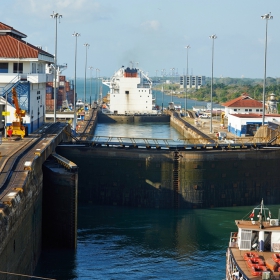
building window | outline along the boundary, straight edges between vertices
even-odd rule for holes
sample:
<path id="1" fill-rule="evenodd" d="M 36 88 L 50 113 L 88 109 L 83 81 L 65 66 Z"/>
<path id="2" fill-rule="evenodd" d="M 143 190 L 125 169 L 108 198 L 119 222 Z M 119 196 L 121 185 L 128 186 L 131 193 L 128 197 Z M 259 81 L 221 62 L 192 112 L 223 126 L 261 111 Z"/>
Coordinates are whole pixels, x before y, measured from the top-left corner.
<path id="1" fill-rule="evenodd" d="M 245 112 L 248 112 L 248 109 L 245 109 Z"/>
<path id="2" fill-rule="evenodd" d="M 8 73 L 8 63 L 0 63 L 0 73 Z"/>
<path id="3" fill-rule="evenodd" d="M 36 63 L 32 63 L 32 73 L 36 73 Z"/>
<path id="4" fill-rule="evenodd" d="M 261 112 L 264 110 L 260 109 L 260 113 Z"/>
<path id="5" fill-rule="evenodd" d="M 252 112 L 252 109 L 249 109 L 249 112 Z"/>
<path id="6" fill-rule="evenodd" d="M 256 109 L 256 112 L 259 112 L 259 109 Z"/>
<path id="7" fill-rule="evenodd" d="M 23 73 L 23 63 L 13 63 L 13 73 Z"/>
<path id="8" fill-rule="evenodd" d="M 235 113 L 237 110 L 238 109 L 234 109 Z"/>

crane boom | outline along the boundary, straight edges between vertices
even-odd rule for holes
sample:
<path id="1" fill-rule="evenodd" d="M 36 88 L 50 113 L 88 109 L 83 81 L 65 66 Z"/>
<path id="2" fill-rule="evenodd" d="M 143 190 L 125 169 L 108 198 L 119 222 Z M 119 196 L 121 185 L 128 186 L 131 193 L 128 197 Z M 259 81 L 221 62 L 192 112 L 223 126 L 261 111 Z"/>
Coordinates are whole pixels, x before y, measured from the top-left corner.
<path id="1" fill-rule="evenodd" d="M 17 119 L 22 119 L 20 118 L 25 117 L 25 110 L 21 110 L 21 109 L 18 102 L 17 93 L 15 88 L 12 88 L 12 92 L 13 104 L 14 104 L 16 109 L 15 114 Z"/>

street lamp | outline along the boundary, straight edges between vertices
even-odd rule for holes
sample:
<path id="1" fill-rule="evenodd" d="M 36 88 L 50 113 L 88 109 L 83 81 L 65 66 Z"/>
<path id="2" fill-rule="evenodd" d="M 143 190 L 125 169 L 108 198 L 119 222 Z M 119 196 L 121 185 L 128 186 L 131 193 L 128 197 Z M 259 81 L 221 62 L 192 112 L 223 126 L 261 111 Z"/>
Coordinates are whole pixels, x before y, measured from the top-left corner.
<path id="1" fill-rule="evenodd" d="M 75 36 L 75 64 L 74 81 L 74 97 L 73 102 L 74 114 L 73 127 L 75 133 L 76 130 L 76 70 L 77 54 L 77 39 L 80 35 L 79 33 L 75 32 L 71 35 L 74 36 Z"/>
<path id="2" fill-rule="evenodd" d="M 55 72 L 54 89 L 54 124 L 56 121 L 56 93 L 57 87 L 56 83 L 57 77 L 57 19 L 63 18 L 61 17 L 63 16 L 58 13 L 54 13 L 54 11 L 52 15 L 49 16 L 54 19 L 55 19 L 56 24 L 55 25 L 55 52 L 54 63 L 55 63 L 54 67 Z"/>
<path id="3" fill-rule="evenodd" d="M 211 98 L 210 103 L 211 101 L 210 110 L 210 115 L 211 113 L 210 122 L 210 133 L 212 133 L 212 117 L 213 105 L 212 101 L 213 91 L 213 69 L 214 53 L 214 41 L 217 37 L 216 35 L 212 35 L 208 37 L 211 39 L 212 39 L 212 66 L 211 83 Z"/>
<path id="4" fill-rule="evenodd" d="M 187 86 L 188 72 L 188 52 L 190 48 L 190 47 L 188 44 L 185 48 L 187 49 L 187 64 L 186 79 L 186 86 L 185 101 L 185 115 L 186 117 L 187 109 Z"/>
<path id="5" fill-rule="evenodd" d="M 92 96 L 92 73 L 93 67 L 91 66 L 87 69 L 90 69 L 90 106 L 91 108 Z"/>
<path id="6" fill-rule="evenodd" d="M 99 99 L 99 74 L 97 77 L 97 70 L 99 73 L 100 69 L 96 68 L 96 79 L 97 85 L 96 83 L 97 88 L 96 99 L 97 102 Z M 97 103 L 101 104 L 102 99 L 101 101 L 100 99 L 100 102 Z"/>
<path id="7" fill-rule="evenodd" d="M 266 81 L 266 66 L 267 48 L 267 34 L 268 20 L 273 19 L 273 15 L 272 17 L 270 12 L 269 14 L 265 14 L 264 16 L 261 16 L 261 19 L 265 19 L 266 21 L 266 25 L 265 42 L 265 50 L 264 67 L 264 73 L 263 90 L 263 101 L 262 118 L 262 125 L 264 125 L 265 115 L 265 99 Z"/>
<path id="8" fill-rule="evenodd" d="M 86 48 L 86 52 L 85 67 L 85 75 L 84 90 L 84 102 L 86 105 L 86 79 L 87 65 L 87 51 L 90 45 L 87 43 L 84 44 L 84 45 Z"/>
<path id="9" fill-rule="evenodd" d="M 171 88 L 171 102 L 173 102 L 173 96 L 172 85 Z M 171 79 L 173 76 L 173 71 L 176 69 L 174 68 L 169 69 L 172 71 L 171 74 Z M 171 85 L 172 83 L 173 82 L 174 82 L 172 78 L 171 80 Z"/>

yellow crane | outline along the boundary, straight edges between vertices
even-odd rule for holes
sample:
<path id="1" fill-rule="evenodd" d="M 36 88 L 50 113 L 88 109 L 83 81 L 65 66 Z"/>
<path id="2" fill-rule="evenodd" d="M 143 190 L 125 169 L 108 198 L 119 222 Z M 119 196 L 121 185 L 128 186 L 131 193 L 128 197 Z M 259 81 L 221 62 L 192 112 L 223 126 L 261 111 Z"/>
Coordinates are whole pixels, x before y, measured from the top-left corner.
<path id="1" fill-rule="evenodd" d="M 25 117 L 25 110 L 22 110 L 19 105 L 17 95 L 16 89 L 14 87 L 12 90 L 12 95 L 13 103 L 15 106 L 15 114 L 16 120 L 12 122 L 12 125 L 7 128 L 6 127 L 9 136 L 9 131 L 13 130 L 12 131 L 12 135 L 17 135 L 22 137 L 20 138 L 22 138 L 28 134 L 27 131 L 27 127 L 23 125 L 23 117 Z"/>

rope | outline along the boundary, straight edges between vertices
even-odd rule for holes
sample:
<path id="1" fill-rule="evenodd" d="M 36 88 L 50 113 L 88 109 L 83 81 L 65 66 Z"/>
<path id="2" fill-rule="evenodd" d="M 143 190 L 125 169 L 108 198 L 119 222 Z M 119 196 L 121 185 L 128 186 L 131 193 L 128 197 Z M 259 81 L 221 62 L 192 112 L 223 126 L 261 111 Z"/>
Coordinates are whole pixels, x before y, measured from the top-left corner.
<path id="1" fill-rule="evenodd" d="M 48 280 L 57 280 L 52 278 L 47 278 L 36 276 L 27 275 L 14 273 L 2 271 L 0 271 L 0 273 L 4 274 L 13 275 L 26 277 L 33 278 Z"/>

